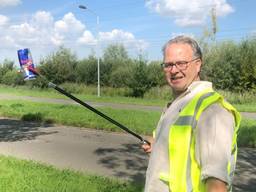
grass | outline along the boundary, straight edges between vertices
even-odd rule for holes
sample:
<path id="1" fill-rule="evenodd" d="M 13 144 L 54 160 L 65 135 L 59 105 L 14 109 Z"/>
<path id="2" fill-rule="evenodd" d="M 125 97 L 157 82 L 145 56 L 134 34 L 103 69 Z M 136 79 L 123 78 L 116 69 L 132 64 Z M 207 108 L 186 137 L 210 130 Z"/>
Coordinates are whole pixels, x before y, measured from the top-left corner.
<path id="1" fill-rule="evenodd" d="M 110 131 L 120 131 L 120 128 L 118 128 L 114 125 L 106 120 L 85 108 L 80 106 L 72 105 L 50 104 L 38 103 L 26 101 L 4 100 L 0 100 L 0 115 L 5 116 L 11 117 L 15 117 L 23 120 L 62 124 L 75 126 L 82 127 L 86 127 L 98 129 L 102 129 Z M 155 128 L 160 116 L 160 112 L 152 111 L 142 111 L 119 109 L 103 108 L 99 109 L 99 110 L 114 119 L 128 127 L 132 130 L 144 134 L 151 134 L 153 129 Z"/>
<path id="2" fill-rule="evenodd" d="M 249 104 L 235 104 L 233 105 L 238 111 L 243 112 L 254 112 L 255 114 L 256 110 L 256 104 L 252 103 L 247 103 Z"/>
<path id="3" fill-rule="evenodd" d="M 256 121 L 251 119 L 242 119 L 241 125 L 238 138 L 238 146 L 243 147 L 256 147 Z"/>
<path id="4" fill-rule="evenodd" d="M 0 156 L 0 191 L 3 192 L 45 192 L 133 192 L 137 192 L 142 191 L 142 186 L 137 185 L 115 179 L 106 178 L 101 176 L 89 175 L 85 173 L 76 172 L 69 170 L 60 170 L 53 167 L 31 161 L 19 160 L 12 157 Z"/>
<path id="5" fill-rule="evenodd" d="M 104 102 L 116 103 L 135 104 L 141 105 L 158 106 L 164 106 L 166 102 L 166 101 L 158 99 L 146 99 L 130 97 L 112 96 L 107 96 L 101 95 L 101 97 L 97 97 L 96 95 L 86 94 L 75 94 L 73 95 L 85 101 Z M 25 86 L 13 87 L 8 86 L 0 85 L 0 93 L 5 94 L 21 96 L 31 96 L 43 98 L 53 98 L 68 99 L 67 97 L 61 94 L 55 90 L 51 88 L 47 89 L 43 89 L 35 88 L 31 89 Z"/>

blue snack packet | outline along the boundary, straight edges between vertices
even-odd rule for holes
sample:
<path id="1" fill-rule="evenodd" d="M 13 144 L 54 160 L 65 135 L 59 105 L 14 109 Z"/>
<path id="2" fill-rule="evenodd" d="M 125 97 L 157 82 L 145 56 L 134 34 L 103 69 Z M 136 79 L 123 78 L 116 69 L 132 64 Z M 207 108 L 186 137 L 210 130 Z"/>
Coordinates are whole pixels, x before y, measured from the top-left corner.
<path id="1" fill-rule="evenodd" d="M 23 49 L 21 49 L 17 51 L 18 55 L 18 57 L 20 65 L 21 68 L 24 73 L 24 80 L 29 80 L 34 79 L 36 78 L 36 74 L 33 73 L 34 69 L 35 70 L 32 57 L 30 50 L 27 48 Z M 29 70 L 30 69 L 32 70 Z"/>

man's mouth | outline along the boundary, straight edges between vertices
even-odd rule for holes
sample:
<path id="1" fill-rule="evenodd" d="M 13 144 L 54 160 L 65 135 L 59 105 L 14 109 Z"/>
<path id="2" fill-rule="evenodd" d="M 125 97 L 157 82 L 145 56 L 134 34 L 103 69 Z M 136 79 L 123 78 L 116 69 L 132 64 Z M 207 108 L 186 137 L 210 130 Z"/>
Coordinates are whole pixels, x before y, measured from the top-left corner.
<path id="1" fill-rule="evenodd" d="M 176 77 L 171 77 L 171 80 L 177 80 L 183 78 L 182 76 L 174 76 Z"/>

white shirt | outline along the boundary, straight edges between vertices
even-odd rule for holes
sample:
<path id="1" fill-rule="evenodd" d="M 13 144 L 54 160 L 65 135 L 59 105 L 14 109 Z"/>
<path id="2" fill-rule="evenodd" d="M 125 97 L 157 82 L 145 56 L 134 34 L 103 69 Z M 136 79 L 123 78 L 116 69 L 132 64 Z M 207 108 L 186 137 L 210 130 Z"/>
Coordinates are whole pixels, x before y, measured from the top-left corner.
<path id="1" fill-rule="evenodd" d="M 213 177 L 218 178 L 228 183 L 230 182 L 231 178 L 229 178 L 227 171 L 227 164 L 231 156 L 231 150 L 234 126 L 234 119 L 232 114 L 218 104 L 213 104 L 203 111 L 200 117 L 197 125 L 196 142 L 196 159 L 202 169 L 201 179 L 205 179 L 209 177 Z M 206 89 L 212 88 L 212 83 L 205 81 L 194 81 L 185 92 L 175 99 L 167 109 L 163 113 L 157 125 L 155 140 L 150 157 L 146 177 L 145 192 L 169 192 L 169 188 L 168 185 L 159 179 L 159 174 L 164 173 L 169 174 L 169 151 L 168 146 L 169 130 L 172 124 L 177 120 L 179 113 L 196 94 Z"/>

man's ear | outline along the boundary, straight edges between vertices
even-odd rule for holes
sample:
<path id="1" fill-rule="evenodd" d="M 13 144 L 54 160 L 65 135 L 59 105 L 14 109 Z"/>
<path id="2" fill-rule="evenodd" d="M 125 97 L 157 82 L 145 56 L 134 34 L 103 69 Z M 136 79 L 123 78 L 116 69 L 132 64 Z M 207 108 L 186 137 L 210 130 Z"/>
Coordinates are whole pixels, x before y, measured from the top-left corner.
<path id="1" fill-rule="evenodd" d="M 195 61 L 196 63 L 196 67 L 198 74 L 200 73 L 202 65 L 202 61 L 203 60 L 199 59 Z"/>

